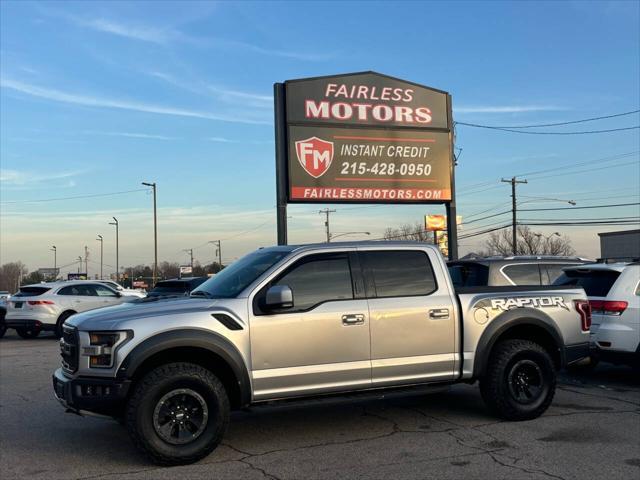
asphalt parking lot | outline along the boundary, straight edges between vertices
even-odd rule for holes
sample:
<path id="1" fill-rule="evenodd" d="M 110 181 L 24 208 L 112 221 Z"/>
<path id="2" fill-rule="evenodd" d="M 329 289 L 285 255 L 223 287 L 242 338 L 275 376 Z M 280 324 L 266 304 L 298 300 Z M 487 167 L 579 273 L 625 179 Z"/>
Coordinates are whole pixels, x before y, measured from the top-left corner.
<path id="1" fill-rule="evenodd" d="M 223 444 L 210 456 L 194 465 L 161 469 L 147 462 L 132 446 L 123 427 L 114 421 L 65 414 L 53 396 L 50 375 L 58 365 L 58 343 L 49 336 L 24 341 L 10 331 L 0 342 L 0 469 L 2 478 L 58 479 L 141 478 L 291 479 L 340 478 L 391 479 L 417 478 L 452 479 L 582 479 L 587 478 L 640 479 L 640 378 L 628 368 L 600 365 L 596 370 L 571 376 L 563 374 L 553 405 L 544 416 L 534 421 L 515 423 L 498 421 L 486 412 L 476 386 L 458 385 L 443 393 L 323 399 L 296 404 L 266 406 L 232 414 L 232 423 Z"/>

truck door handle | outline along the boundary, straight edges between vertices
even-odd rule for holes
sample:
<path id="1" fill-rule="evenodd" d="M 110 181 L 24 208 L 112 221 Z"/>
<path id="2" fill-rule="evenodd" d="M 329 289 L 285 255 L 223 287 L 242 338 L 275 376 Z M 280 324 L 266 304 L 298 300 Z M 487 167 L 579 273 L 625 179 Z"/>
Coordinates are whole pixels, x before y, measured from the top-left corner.
<path id="1" fill-rule="evenodd" d="M 429 318 L 434 319 L 448 319 L 449 317 L 449 309 L 433 309 L 429 311 Z"/>
<path id="2" fill-rule="evenodd" d="M 349 315 L 343 315 L 342 317 L 342 321 L 343 325 L 349 326 L 354 325 L 360 325 L 364 324 L 364 315 L 362 314 L 351 314 Z"/>

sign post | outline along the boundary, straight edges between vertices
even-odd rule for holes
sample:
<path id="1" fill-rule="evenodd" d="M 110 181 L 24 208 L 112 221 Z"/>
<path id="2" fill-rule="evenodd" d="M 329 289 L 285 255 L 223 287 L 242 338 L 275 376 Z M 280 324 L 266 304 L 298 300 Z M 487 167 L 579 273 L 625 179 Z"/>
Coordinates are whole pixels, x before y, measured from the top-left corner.
<path id="1" fill-rule="evenodd" d="M 294 80 L 274 84 L 278 244 L 287 244 L 287 220 L 286 209 L 288 203 L 370 203 L 403 204 L 445 204 L 448 218 L 453 220 L 448 225 L 451 258 L 457 258 L 455 214 L 453 137 L 450 95 L 446 92 L 372 72 Z"/>

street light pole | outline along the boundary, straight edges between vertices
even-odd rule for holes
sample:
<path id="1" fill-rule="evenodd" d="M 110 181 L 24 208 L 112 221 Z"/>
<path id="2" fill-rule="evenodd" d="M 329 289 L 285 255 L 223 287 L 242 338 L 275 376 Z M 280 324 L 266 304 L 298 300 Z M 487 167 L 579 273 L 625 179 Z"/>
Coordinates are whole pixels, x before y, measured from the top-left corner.
<path id="1" fill-rule="evenodd" d="M 115 225 L 116 229 L 116 283 L 119 283 L 119 225 L 118 221 L 116 217 L 112 217 L 114 221 L 115 222 L 109 222 L 110 225 Z"/>
<path id="2" fill-rule="evenodd" d="M 101 244 L 100 249 L 100 278 L 102 281 L 103 277 L 103 239 L 102 235 L 97 234 L 97 239 L 100 243 Z"/>
<path id="3" fill-rule="evenodd" d="M 189 253 L 190 257 L 190 266 L 192 271 L 193 269 L 193 248 L 189 249 L 185 249 L 184 252 Z M 193 276 L 193 271 L 192 274 Z"/>
<path id="4" fill-rule="evenodd" d="M 216 255 L 218 258 L 219 268 L 222 269 L 222 265 L 221 246 L 221 240 L 217 240 L 213 241 L 209 241 L 208 243 L 215 245 L 216 245 L 217 250 L 216 251 Z"/>
<path id="5" fill-rule="evenodd" d="M 328 244 L 331 240 L 330 228 L 329 219 L 330 214 L 336 212 L 336 210 L 330 210 L 329 208 L 326 208 L 317 212 L 320 214 L 325 214 L 326 218 L 325 219 L 326 237 L 326 241 Z"/>
<path id="6" fill-rule="evenodd" d="M 54 252 L 54 271 L 57 267 L 57 248 L 54 244 L 50 250 Z M 57 273 L 56 276 L 57 278 Z"/>
<path id="7" fill-rule="evenodd" d="M 153 280 L 153 284 L 155 285 L 157 278 L 157 268 L 158 264 L 157 257 L 157 213 L 156 192 L 157 188 L 155 182 L 150 183 L 142 182 L 142 185 L 152 187 L 153 191 L 153 198 L 154 220 L 154 257 Z"/>

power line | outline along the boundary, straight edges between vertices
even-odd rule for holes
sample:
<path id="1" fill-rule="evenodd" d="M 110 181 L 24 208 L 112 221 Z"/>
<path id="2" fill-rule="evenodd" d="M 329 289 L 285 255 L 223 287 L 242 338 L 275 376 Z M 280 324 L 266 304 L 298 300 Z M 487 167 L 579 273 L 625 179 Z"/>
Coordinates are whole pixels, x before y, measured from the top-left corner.
<path id="1" fill-rule="evenodd" d="M 467 225 L 486 219 L 495 217 L 506 214 L 511 213 L 511 210 L 507 210 L 502 212 L 490 215 L 465 222 L 462 222 L 461 225 Z"/>
<path id="2" fill-rule="evenodd" d="M 546 169 L 534 171 L 526 172 L 519 174 L 514 176 L 533 176 L 537 175 L 541 173 L 547 173 L 553 171 L 562 170 L 569 167 L 573 167 L 587 165 L 595 163 L 599 164 L 606 163 L 624 158 L 635 155 L 637 155 L 640 151 L 630 151 L 632 152 L 627 152 L 610 156 L 584 161 L 570 163 Z"/>
<path id="3" fill-rule="evenodd" d="M 635 202 L 631 203 L 615 204 L 602 205 L 567 207 L 546 208 L 530 209 L 519 209 L 519 211 L 548 211 L 571 210 L 587 209 L 600 208 L 607 208 L 629 206 L 640 205 L 640 202 Z"/>
<path id="4" fill-rule="evenodd" d="M 533 135 L 578 135 L 595 134 L 616 132 L 629 130 L 640 129 L 640 125 L 629 127 L 599 130 L 583 131 L 561 132 L 552 132 L 546 131 L 542 132 L 538 131 L 525 131 L 512 129 L 487 126 L 476 124 L 472 124 L 460 122 L 457 122 L 458 124 L 471 127 L 489 129 L 497 131 Z"/>
<path id="5" fill-rule="evenodd" d="M 613 118 L 629 115 L 635 114 L 640 112 L 640 110 L 635 110 L 626 112 L 604 116 L 594 117 L 584 119 L 554 123 L 540 124 L 531 125 L 511 126 L 483 126 L 487 128 L 504 129 L 525 129 L 530 128 L 549 127 L 567 125 L 587 122 Z M 468 124 L 461 122 L 455 122 L 467 126 L 476 126 L 476 124 Z"/>
<path id="6" fill-rule="evenodd" d="M 483 231 L 465 235 L 463 236 L 459 236 L 459 239 L 464 239 L 482 235 L 507 228 L 511 227 L 510 223 L 505 225 L 502 225 L 502 226 L 489 229 Z"/>
<path id="7" fill-rule="evenodd" d="M 68 200 L 86 198 L 91 198 L 113 196 L 131 193 L 135 192 L 148 191 L 148 189 L 135 189 L 137 190 L 132 190 L 115 192 L 98 194 L 79 195 L 77 196 L 61 197 L 45 199 L 35 200 L 6 201 L 0 202 L 0 203 L 5 204 L 33 203 Z"/>

